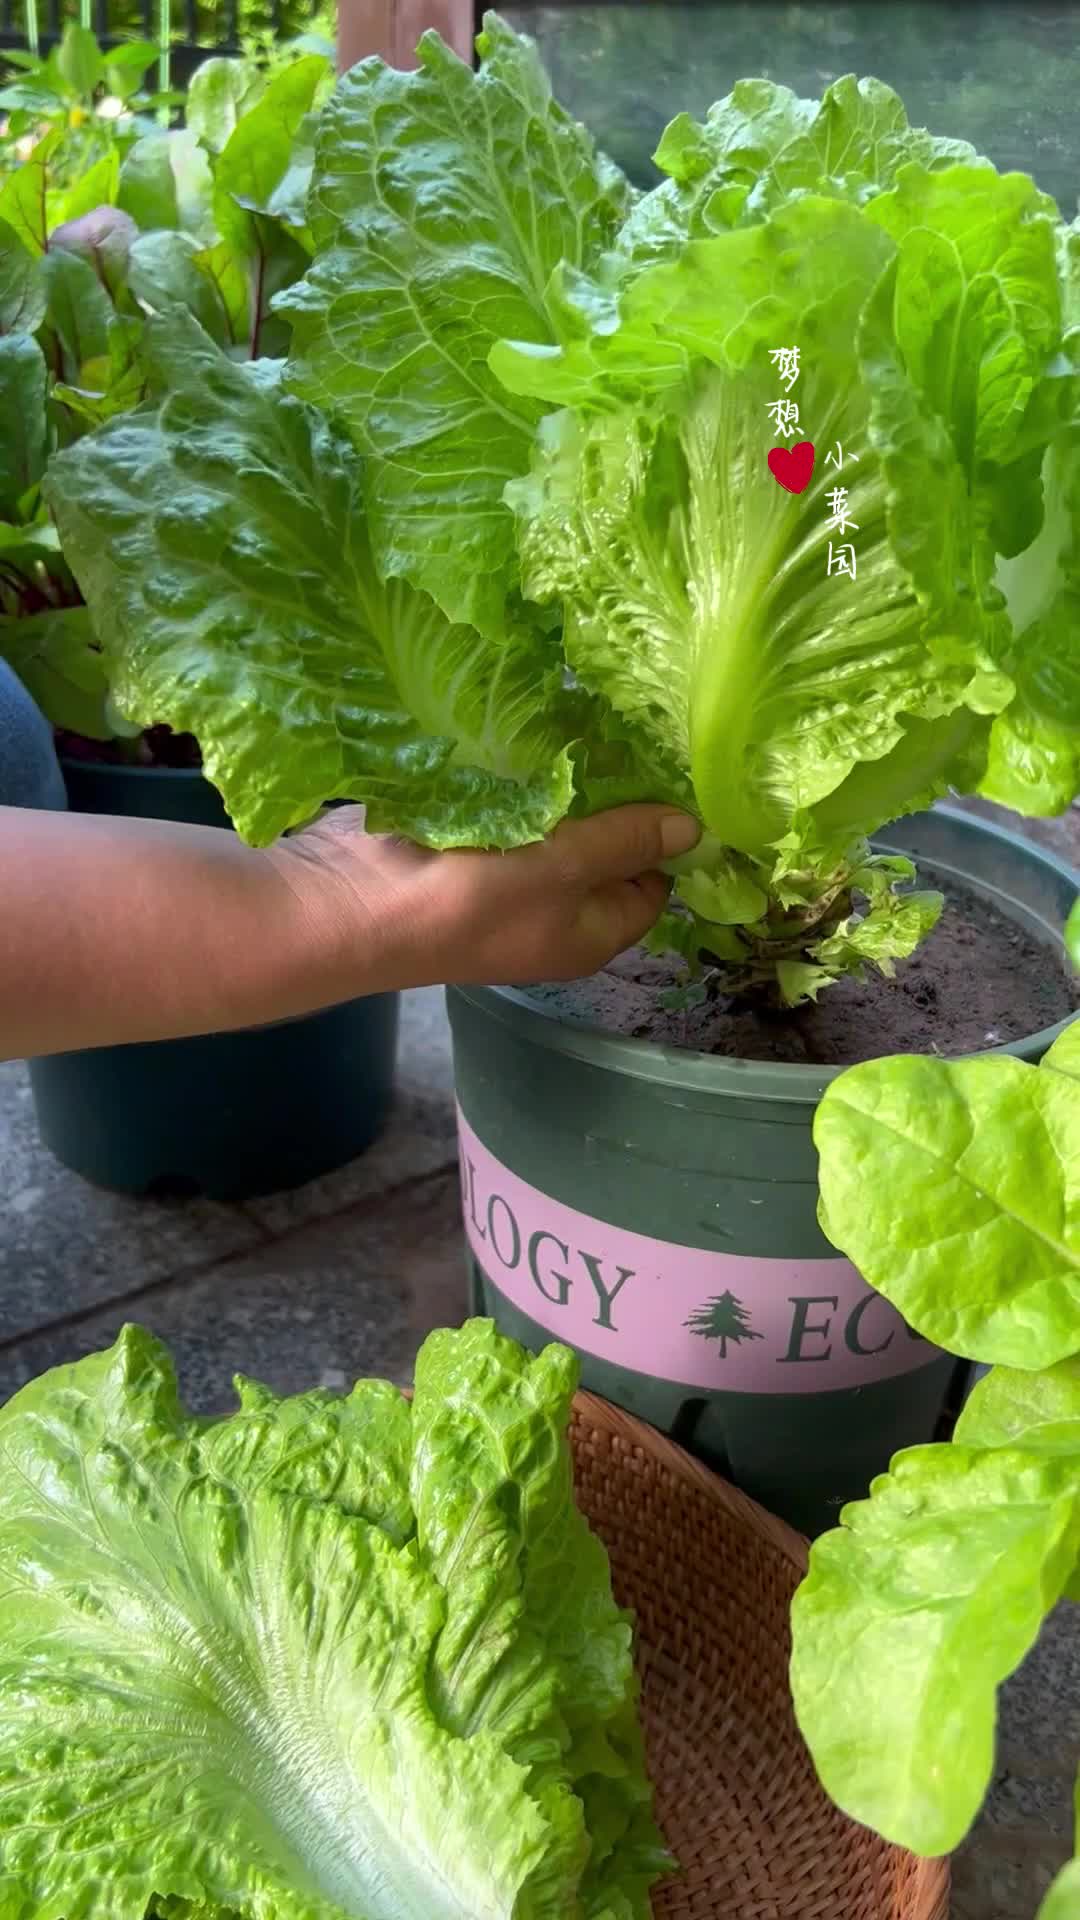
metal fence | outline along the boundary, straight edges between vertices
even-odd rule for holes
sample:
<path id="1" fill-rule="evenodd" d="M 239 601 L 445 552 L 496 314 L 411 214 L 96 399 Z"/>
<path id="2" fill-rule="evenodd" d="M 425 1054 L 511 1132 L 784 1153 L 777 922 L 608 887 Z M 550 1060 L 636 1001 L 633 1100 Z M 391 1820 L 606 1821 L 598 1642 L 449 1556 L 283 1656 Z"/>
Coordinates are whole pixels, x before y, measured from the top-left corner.
<path id="1" fill-rule="evenodd" d="M 237 53 L 244 34 L 266 31 L 280 38 L 301 34 L 318 11 L 318 0 L 75 0 L 0 0 L 0 62 L 5 49 L 29 49 L 47 55 L 71 20 L 92 28 L 102 46 L 107 48 L 137 36 L 171 49 L 173 78 L 182 85 L 192 69 L 208 52 Z"/>

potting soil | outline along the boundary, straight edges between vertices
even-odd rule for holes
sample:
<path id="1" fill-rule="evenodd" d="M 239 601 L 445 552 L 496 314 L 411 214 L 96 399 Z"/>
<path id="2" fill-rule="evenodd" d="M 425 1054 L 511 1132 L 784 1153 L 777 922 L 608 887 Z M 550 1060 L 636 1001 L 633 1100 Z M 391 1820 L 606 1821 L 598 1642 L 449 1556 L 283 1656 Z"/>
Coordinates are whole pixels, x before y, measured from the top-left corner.
<path id="1" fill-rule="evenodd" d="M 1080 983 L 1070 980 L 1061 957 L 966 886 L 920 866 L 919 885 L 941 891 L 947 900 L 938 924 L 911 959 L 897 962 L 894 980 L 875 974 L 860 982 L 850 978 L 824 990 L 818 1003 L 774 1012 L 758 1004 L 721 997 L 685 1011 L 669 1011 L 660 1003 L 663 993 L 686 982 L 681 963 L 634 949 L 588 980 L 527 990 L 567 1020 L 671 1047 L 760 1061 L 838 1066 L 897 1053 L 965 1054 L 1024 1039 L 1058 1022 L 1080 1007 Z"/>

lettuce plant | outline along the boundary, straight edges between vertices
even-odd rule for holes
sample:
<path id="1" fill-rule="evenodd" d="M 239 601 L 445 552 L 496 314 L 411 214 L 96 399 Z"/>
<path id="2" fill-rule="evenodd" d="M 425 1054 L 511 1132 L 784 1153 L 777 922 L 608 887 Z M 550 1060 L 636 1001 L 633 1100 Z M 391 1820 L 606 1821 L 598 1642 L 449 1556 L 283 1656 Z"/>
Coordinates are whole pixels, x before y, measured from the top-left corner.
<path id="1" fill-rule="evenodd" d="M 992 1775 L 996 1689 L 1032 1648 L 1046 1613 L 1063 1597 L 1080 1600 L 1080 1022 L 1075 1022 L 1035 1068 L 1002 1055 L 954 1063 L 901 1058 L 858 1065 L 834 1081 L 818 1113 L 823 1225 L 830 1237 L 922 1332 L 968 1358 L 995 1363 L 968 1399 L 951 1443 L 907 1449 L 811 1550 L 809 1573 L 794 1601 L 792 1679 L 798 1719 L 825 1788 L 845 1811 L 891 1840 L 929 1857 L 953 1850 L 975 1819 Z M 1039 1920 L 1064 1920 L 1077 1911 L 1080 1858 L 1066 1870 L 1047 1899 Z"/>
<path id="2" fill-rule="evenodd" d="M 311 111 L 333 76 L 328 58 L 306 54 L 269 79 L 232 60 L 207 61 L 192 81 L 185 131 L 149 133 L 126 153 L 112 147 L 73 185 L 65 183 L 61 134 L 54 128 L 0 188 L 0 650 L 56 726 L 96 740 L 141 730 L 126 725 L 108 697 L 110 671 L 42 494 L 42 481 L 51 453 L 147 401 L 154 387 L 145 333 L 147 317 L 162 309 L 190 313 L 230 360 L 282 351 L 288 331 L 269 311 L 273 295 L 302 274 L 309 260 L 303 207 L 311 163 Z"/>
<path id="3" fill-rule="evenodd" d="M 300 823 L 333 797 L 364 800 L 373 825 L 441 846 L 516 846 L 568 814 L 636 798 L 673 802 L 696 811 L 705 830 L 655 938 L 729 989 L 761 987 L 794 1004 L 841 975 L 909 953 L 941 909 L 937 896 L 910 890 L 911 866 L 870 854 L 872 832 L 951 789 L 976 790 L 1032 814 L 1060 812 L 1080 789 L 1080 653 L 1076 646 L 1080 421 L 1080 235 L 1025 175 L 1001 175 L 966 146 L 910 127 L 896 95 L 875 80 L 840 80 L 816 103 L 764 82 L 744 81 L 699 124 L 680 115 L 660 140 L 661 186 L 638 195 L 553 100 L 533 48 L 489 16 L 475 74 L 429 34 L 411 75 L 366 60 L 339 87 L 321 114 L 307 212 L 310 268 L 273 303 L 293 332 L 280 382 L 219 368 L 188 326 L 158 329 L 163 400 L 56 460 L 46 488 L 79 579 L 115 654 L 125 710 L 194 731 L 239 830 L 258 842 Z M 801 431 L 818 449 L 811 484 L 797 496 L 779 487 L 767 465 L 781 351 L 796 348 Z M 855 578 L 828 573 L 828 507 L 840 479 L 857 529 Z"/>
<path id="4" fill-rule="evenodd" d="M 418 1357 L 412 1406 L 389 1382 L 361 1380 L 347 1396 L 315 1391 L 283 1400 L 253 1381 L 238 1380 L 239 1410 L 215 1421 L 185 1413 L 166 1351 L 147 1333 L 127 1327 L 113 1348 L 36 1379 L 0 1410 L 0 1677 L 0 1916 L 62 1915 L 77 1920 L 469 1920 L 648 1920 L 650 1884 L 670 1865 L 654 1827 L 637 1714 L 631 1623 L 613 1602 L 607 1556 L 574 1504 L 567 1430 L 577 1362 L 564 1347 L 532 1359 L 483 1321 L 431 1336 Z"/>

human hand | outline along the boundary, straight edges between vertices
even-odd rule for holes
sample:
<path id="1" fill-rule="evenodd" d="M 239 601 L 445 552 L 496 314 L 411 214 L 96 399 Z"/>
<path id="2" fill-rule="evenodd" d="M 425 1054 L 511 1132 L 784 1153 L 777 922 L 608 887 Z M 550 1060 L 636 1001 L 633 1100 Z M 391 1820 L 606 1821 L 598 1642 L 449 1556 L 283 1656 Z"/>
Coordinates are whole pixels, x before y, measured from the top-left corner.
<path id="1" fill-rule="evenodd" d="M 657 805 L 629 805 L 581 820 L 565 820 L 548 839 L 510 852 L 430 851 L 398 838 L 366 835 L 362 807 L 335 808 L 312 826 L 267 851 L 310 922 L 313 938 L 334 940 L 343 972 L 369 973 L 374 952 L 387 988 L 437 984 L 519 984 L 586 977 L 642 938 L 663 910 L 670 883 L 659 867 L 695 845 L 702 829 L 690 815 Z"/>

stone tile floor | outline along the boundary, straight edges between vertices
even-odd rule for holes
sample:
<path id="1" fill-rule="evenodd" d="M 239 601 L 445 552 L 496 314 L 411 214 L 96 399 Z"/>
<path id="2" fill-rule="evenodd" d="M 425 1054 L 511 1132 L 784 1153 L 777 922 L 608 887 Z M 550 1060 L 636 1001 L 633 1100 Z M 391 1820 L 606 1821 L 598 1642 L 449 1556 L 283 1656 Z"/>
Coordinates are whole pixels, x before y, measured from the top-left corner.
<path id="1" fill-rule="evenodd" d="M 136 1201 L 96 1191 L 58 1165 L 37 1140 L 25 1068 L 21 1063 L 0 1064 L 0 1401 L 46 1368 L 108 1344 L 127 1319 L 148 1325 L 168 1342 L 176 1358 L 186 1399 L 196 1410 L 217 1411 L 229 1404 L 231 1375 L 240 1370 L 286 1392 L 316 1383 L 339 1387 L 362 1373 L 407 1380 L 417 1346 L 431 1327 L 460 1320 L 467 1310 L 455 1162 L 449 1040 L 441 993 L 432 991 L 405 996 L 397 1105 L 388 1131 L 361 1161 L 293 1193 L 239 1205 Z M 1070 1848 L 1072 1782 L 1080 1749 L 1080 1640 L 1074 1608 L 1061 1608 L 1022 1671 L 1004 1690 L 994 1783 L 980 1824 L 956 1862 L 952 1920 L 1028 1920 Z M 1069 821 L 1037 824 L 1032 834 L 1080 867 L 1079 814 Z"/>

